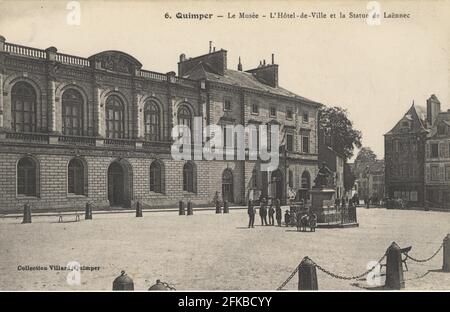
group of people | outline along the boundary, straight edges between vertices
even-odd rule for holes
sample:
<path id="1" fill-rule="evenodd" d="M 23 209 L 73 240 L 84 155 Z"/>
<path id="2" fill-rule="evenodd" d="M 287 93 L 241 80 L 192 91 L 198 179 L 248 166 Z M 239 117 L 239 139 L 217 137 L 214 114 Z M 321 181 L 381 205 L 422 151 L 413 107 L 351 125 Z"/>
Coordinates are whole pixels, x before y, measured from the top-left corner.
<path id="1" fill-rule="evenodd" d="M 280 199 L 270 199 L 268 204 L 266 198 L 261 198 L 260 203 L 259 213 L 261 220 L 261 226 L 275 226 L 275 219 L 276 219 L 278 226 L 281 226 L 282 212 L 280 203 Z M 252 200 L 249 200 L 248 205 L 248 210 L 249 222 L 248 227 L 253 229 L 255 220 L 256 212 L 256 208 Z M 267 222 L 267 215 L 269 218 L 269 222 Z M 274 215 L 276 216 L 274 220 Z"/>

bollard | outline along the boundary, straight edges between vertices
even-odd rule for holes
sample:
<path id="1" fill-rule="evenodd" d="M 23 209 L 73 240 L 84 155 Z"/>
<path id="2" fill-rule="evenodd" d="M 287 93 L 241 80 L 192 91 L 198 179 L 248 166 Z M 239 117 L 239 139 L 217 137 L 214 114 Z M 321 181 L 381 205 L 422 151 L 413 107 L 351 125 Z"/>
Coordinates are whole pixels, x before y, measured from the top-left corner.
<path id="1" fill-rule="evenodd" d="M 92 220 L 92 205 L 90 203 L 86 203 L 85 214 L 85 220 Z"/>
<path id="2" fill-rule="evenodd" d="M 156 284 L 153 285 L 147 290 L 152 291 L 167 291 L 168 289 L 169 288 L 165 285 L 158 279 L 157 281 L 156 279 Z"/>
<path id="3" fill-rule="evenodd" d="M 137 201 L 136 204 L 136 217 L 143 217 L 142 211 L 142 207 L 139 201 Z"/>
<path id="4" fill-rule="evenodd" d="M 22 223 L 32 223 L 31 218 L 31 208 L 29 204 L 24 204 L 23 221 Z"/>
<path id="5" fill-rule="evenodd" d="M 184 205 L 183 201 L 179 201 L 179 215 L 185 215 L 185 212 Z"/>
<path id="6" fill-rule="evenodd" d="M 318 290 L 318 285 L 316 268 L 313 262 L 307 257 L 305 257 L 302 261 L 299 266 L 298 275 L 299 279 L 298 286 L 298 290 Z"/>
<path id="7" fill-rule="evenodd" d="M 221 207 L 219 201 L 217 201 L 215 205 L 216 209 L 216 214 L 220 214 L 221 212 Z"/>
<path id="8" fill-rule="evenodd" d="M 193 210 L 192 203 L 193 202 L 189 201 L 187 203 L 187 215 L 193 215 Z"/>
<path id="9" fill-rule="evenodd" d="M 443 241 L 443 266 L 442 270 L 445 272 L 450 272 L 450 234 L 447 234 Z"/>
<path id="10" fill-rule="evenodd" d="M 113 282 L 113 285 L 112 290 L 126 291 L 127 290 L 134 290 L 134 285 L 133 280 L 124 272 L 126 271 L 121 271 L 121 275 L 116 278 Z"/>
<path id="11" fill-rule="evenodd" d="M 229 213 L 229 203 L 226 201 L 224 201 L 224 206 L 223 213 Z"/>
<path id="12" fill-rule="evenodd" d="M 387 251 L 386 268 L 386 275 L 385 288 L 390 289 L 399 290 L 405 287 L 405 284 L 403 276 L 402 260 L 401 255 L 402 257 L 401 249 L 394 241 L 390 246 Z"/>

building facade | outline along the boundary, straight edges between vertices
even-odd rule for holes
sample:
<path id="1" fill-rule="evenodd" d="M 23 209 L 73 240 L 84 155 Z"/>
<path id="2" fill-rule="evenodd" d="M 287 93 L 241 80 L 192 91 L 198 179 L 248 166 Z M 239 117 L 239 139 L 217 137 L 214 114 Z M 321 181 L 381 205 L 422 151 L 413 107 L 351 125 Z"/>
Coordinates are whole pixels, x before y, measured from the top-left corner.
<path id="1" fill-rule="evenodd" d="M 0 211 L 17 211 L 27 202 L 36 210 L 66 210 L 81 209 L 88 201 L 97 209 L 132 207 L 137 200 L 145 206 L 156 207 L 175 206 L 179 200 L 190 200 L 196 205 L 210 205 L 216 191 L 231 203 L 244 204 L 251 195 L 275 196 L 285 202 L 288 189 L 311 188 L 311 182 L 317 171 L 317 115 L 320 104 L 289 92 L 278 85 L 278 65 L 262 63 L 256 68 L 244 72 L 240 62 L 237 70 L 227 69 L 227 50 L 213 51 L 199 57 L 188 58 L 182 53 L 178 65 L 178 76 L 173 72 L 161 73 L 144 70 L 141 63 L 131 55 L 118 51 L 104 51 L 87 58 L 60 53 L 53 47 L 43 50 L 10 43 L 0 36 L 0 167 Z M 194 117 L 200 118 L 203 125 L 263 125 L 278 124 L 280 128 L 280 141 L 283 149 L 278 168 L 271 172 L 261 171 L 261 160 L 197 160 L 176 160 L 171 156 L 172 130 L 175 125 L 185 125 L 192 128 Z"/>
<path id="2" fill-rule="evenodd" d="M 429 130 L 437 116 L 440 110 L 440 103 L 435 95 L 431 95 L 427 102 L 427 106 L 425 107 L 413 104 L 403 117 L 398 122 L 392 130 L 385 134 L 385 181 L 386 197 L 393 199 L 402 199 L 412 205 L 423 206 L 425 199 L 425 144 Z"/>
<path id="3" fill-rule="evenodd" d="M 439 108 L 437 118 L 434 120 L 429 133 L 426 138 L 425 179 L 426 206 L 450 209 L 450 110 L 441 113 Z"/>

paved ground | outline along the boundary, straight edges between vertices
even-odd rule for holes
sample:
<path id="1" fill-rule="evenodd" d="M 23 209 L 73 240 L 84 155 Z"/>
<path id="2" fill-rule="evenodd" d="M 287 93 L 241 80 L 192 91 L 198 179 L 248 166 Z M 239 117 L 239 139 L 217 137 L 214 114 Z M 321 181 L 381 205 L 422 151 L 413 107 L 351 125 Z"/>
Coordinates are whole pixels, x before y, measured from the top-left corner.
<path id="1" fill-rule="evenodd" d="M 34 217 L 32 224 L 20 224 L 21 219 L 7 218 L 0 220 L 0 290 L 110 290 L 114 278 L 124 269 L 133 278 L 136 290 L 145 290 L 158 279 L 172 283 L 180 290 L 217 290 L 224 289 L 275 290 L 289 275 L 303 257 L 308 256 L 324 267 L 336 273 L 346 275 L 356 275 L 365 271 L 368 261 L 378 260 L 393 240 L 403 247 L 413 245 L 411 255 L 418 258 L 427 258 L 435 252 L 442 242 L 443 237 L 450 232 L 450 214 L 441 212 L 410 211 L 358 208 L 359 228 L 335 229 L 319 229 L 314 233 L 296 232 L 294 228 L 265 227 L 257 226 L 253 229 L 246 228 L 247 216 L 245 210 L 232 211 L 227 215 L 217 215 L 212 211 L 195 212 L 195 216 L 179 216 L 173 212 L 146 213 L 143 218 L 136 218 L 131 214 L 109 214 L 95 215 L 92 221 L 57 223 L 57 216 Z M 425 289 L 450 289 L 450 273 L 439 272 L 442 266 L 442 250 L 434 259 L 424 264 L 409 263 L 409 271 L 405 272 L 406 290 Z M 20 271 L 17 266 L 34 266 L 65 265 L 71 261 L 77 261 L 84 266 L 100 266 L 100 271 L 82 271 L 80 286 L 69 286 L 66 281 L 66 271 Z M 349 281 L 334 279 L 318 271 L 319 288 L 323 290 L 333 289 L 358 290 L 369 287 L 364 280 Z M 297 286 L 297 276 L 285 288 L 293 291 Z M 69 220 L 75 217 L 64 217 Z"/>

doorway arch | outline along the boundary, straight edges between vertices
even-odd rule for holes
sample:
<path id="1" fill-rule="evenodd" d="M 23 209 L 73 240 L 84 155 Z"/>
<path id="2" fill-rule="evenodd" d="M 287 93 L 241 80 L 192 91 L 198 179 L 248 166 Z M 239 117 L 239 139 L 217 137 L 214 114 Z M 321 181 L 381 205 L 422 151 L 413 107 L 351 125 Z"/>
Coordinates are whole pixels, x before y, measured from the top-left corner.
<path id="1" fill-rule="evenodd" d="M 231 169 L 226 169 L 223 171 L 222 178 L 222 192 L 223 200 L 227 201 L 228 202 L 234 202 L 233 189 L 233 175 Z"/>
<path id="2" fill-rule="evenodd" d="M 132 196 L 133 192 L 132 185 L 132 169 L 130 164 L 126 160 L 120 159 L 122 160 L 115 160 L 109 165 L 107 174 L 108 178 L 108 199 L 111 207 L 131 207 Z"/>
<path id="3" fill-rule="evenodd" d="M 271 181 L 270 179 L 271 185 L 271 197 L 274 198 L 279 199 L 282 204 L 284 202 L 284 198 L 283 175 L 280 169 L 276 169 L 278 170 L 273 171 L 271 175 Z"/>

